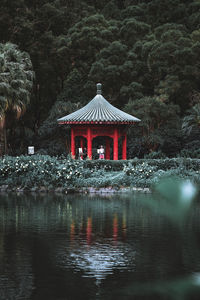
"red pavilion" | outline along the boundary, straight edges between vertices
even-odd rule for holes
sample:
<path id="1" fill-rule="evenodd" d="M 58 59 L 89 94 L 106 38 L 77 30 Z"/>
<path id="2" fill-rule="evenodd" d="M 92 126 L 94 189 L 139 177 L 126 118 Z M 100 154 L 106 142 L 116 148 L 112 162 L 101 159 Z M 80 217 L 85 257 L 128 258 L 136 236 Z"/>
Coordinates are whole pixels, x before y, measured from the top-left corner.
<path id="1" fill-rule="evenodd" d="M 88 159 L 92 159 L 92 143 L 94 138 L 99 137 L 105 137 L 105 159 L 110 160 L 110 152 L 111 142 L 113 139 L 113 160 L 118 160 L 118 148 L 119 138 L 122 138 L 122 159 L 126 161 L 127 155 L 127 129 L 129 125 L 140 121 L 139 119 L 118 109 L 109 103 L 101 94 L 101 85 L 99 82 L 97 85 L 97 94 L 87 105 L 80 109 L 68 115 L 57 120 L 59 124 L 66 124 L 70 125 L 71 129 L 71 152 L 72 158 L 75 158 L 76 152 L 76 147 L 75 138 L 79 136 L 80 142 L 80 148 L 84 148 L 87 140 L 87 155 Z"/>

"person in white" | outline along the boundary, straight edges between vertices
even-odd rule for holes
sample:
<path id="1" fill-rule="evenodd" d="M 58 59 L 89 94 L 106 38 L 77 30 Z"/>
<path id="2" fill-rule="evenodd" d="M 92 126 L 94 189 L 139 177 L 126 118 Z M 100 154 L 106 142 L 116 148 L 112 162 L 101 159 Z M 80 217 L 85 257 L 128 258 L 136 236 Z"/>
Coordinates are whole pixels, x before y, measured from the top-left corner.
<path id="1" fill-rule="evenodd" d="M 99 159 L 104 159 L 104 149 L 103 145 L 101 145 L 99 151 Z"/>
<path id="2" fill-rule="evenodd" d="M 79 157 L 82 161 L 83 159 L 83 149 L 81 148 L 79 148 Z"/>

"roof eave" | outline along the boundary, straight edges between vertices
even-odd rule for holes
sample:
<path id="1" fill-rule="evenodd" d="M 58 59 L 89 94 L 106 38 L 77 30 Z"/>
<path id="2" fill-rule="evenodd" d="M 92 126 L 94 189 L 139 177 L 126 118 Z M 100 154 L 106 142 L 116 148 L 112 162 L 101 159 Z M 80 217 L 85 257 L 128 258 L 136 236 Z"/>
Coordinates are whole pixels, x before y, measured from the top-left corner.
<path id="1" fill-rule="evenodd" d="M 58 119 L 58 124 L 61 125 L 66 124 L 70 125 L 85 124 L 91 124 L 108 125 L 114 125 L 118 124 L 116 125 L 134 124 L 138 122 L 140 122 L 139 118 L 138 120 L 132 121 L 121 121 L 123 122 L 115 121 L 59 121 Z"/>

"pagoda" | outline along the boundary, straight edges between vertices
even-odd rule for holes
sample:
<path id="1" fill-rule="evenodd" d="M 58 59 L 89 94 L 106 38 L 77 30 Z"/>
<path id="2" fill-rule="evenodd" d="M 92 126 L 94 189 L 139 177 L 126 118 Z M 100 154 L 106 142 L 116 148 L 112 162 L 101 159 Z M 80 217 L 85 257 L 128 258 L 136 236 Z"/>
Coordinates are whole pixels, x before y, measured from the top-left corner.
<path id="1" fill-rule="evenodd" d="M 87 140 L 87 155 L 88 159 L 92 159 L 92 143 L 94 138 L 99 137 L 105 137 L 105 159 L 110 160 L 110 149 L 112 139 L 113 141 L 113 160 L 118 160 L 118 149 L 119 139 L 122 138 L 122 159 L 126 161 L 127 155 L 127 130 L 128 126 L 135 123 L 141 120 L 120 110 L 112 105 L 102 96 L 101 89 L 101 85 L 99 82 L 97 85 L 97 95 L 86 105 L 82 108 L 72 113 L 57 120 L 59 124 L 66 124 L 70 125 L 71 129 L 71 154 L 72 158 L 75 158 L 76 152 L 76 147 L 75 138 L 79 136 L 80 142 L 80 148 L 84 148 Z"/>

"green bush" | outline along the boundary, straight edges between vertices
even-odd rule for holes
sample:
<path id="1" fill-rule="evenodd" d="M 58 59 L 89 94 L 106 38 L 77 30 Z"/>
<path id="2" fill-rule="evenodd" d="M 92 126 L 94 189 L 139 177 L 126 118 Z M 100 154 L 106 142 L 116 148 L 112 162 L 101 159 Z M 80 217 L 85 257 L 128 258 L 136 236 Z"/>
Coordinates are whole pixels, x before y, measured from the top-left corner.
<path id="1" fill-rule="evenodd" d="M 8 185 L 11 187 L 17 185 L 23 187 L 45 186 L 48 187 L 52 185 L 55 187 L 63 186 L 68 187 L 72 186 L 75 179 L 81 176 L 83 168 L 81 161 L 74 161 L 68 158 L 51 157 L 47 155 L 36 155 L 32 156 L 26 156 L 14 157 L 6 156 L 1 160 L 0 167 L 0 185 Z"/>
<path id="2" fill-rule="evenodd" d="M 136 158 L 131 160 L 125 160 L 127 161 L 121 160 L 117 161 L 107 160 L 87 160 L 83 162 L 84 166 L 84 168 L 93 169 L 102 169 L 106 171 L 122 171 L 125 167 L 138 166 L 143 163 L 147 163 L 148 165 L 152 167 L 156 167 L 157 169 L 168 170 L 172 168 L 178 168 L 182 166 L 184 166 L 191 169 L 196 170 L 200 169 L 200 159 L 194 159 L 182 157 L 181 157 L 176 158 L 154 159 L 140 159 Z"/>
<path id="3" fill-rule="evenodd" d="M 145 154 L 144 157 L 146 159 L 155 159 L 166 158 L 166 156 L 162 151 L 159 151 L 155 152 L 150 152 L 149 154 Z"/>
<path id="4" fill-rule="evenodd" d="M 142 159 L 136 163 L 136 160 L 132 161 L 129 161 L 127 165 L 124 165 L 124 171 L 130 178 L 130 184 L 140 187 L 149 187 L 160 181 L 164 177 L 170 177 L 175 175 L 181 178 L 187 178 L 194 182 L 198 184 L 200 183 L 200 159 L 193 159 L 183 158 L 171 159 L 167 158 L 165 159 L 150 159 L 146 160 Z"/>
<path id="5" fill-rule="evenodd" d="M 183 149 L 180 153 L 180 157 L 195 158 L 200 159 L 200 149 L 195 150 Z"/>
<path id="6" fill-rule="evenodd" d="M 161 178 L 169 176 L 176 175 L 182 178 L 189 178 L 192 182 L 200 183 L 200 159 L 183 158 L 147 159 L 136 159 L 124 161 L 116 161 L 98 160 L 90 161 L 72 160 L 71 158 L 63 156 L 57 157 L 51 157 L 47 155 L 41 155 L 37 154 L 32 156 L 24 156 L 16 157 L 6 156 L 0 160 L 0 186 L 7 185 L 10 189 L 19 187 L 27 189 L 36 190 L 44 187 L 48 190 L 61 187 L 63 189 L 89 187 L 106 187 L 110 186 L 119 187 L 125 186 L 148 187 L 158 182 Z"/>
<path id="7" fill-rule="evenodd" d="M 102 169 L 106 171 L 122 171 L 124 166 L 125 163 L 126 165 L 126 162 L 122 160 L 115 161 L 111 160 L 85 160 L 84 163 L 84 167 L 90 169 L 96 169 L 94 170 Z"/>

